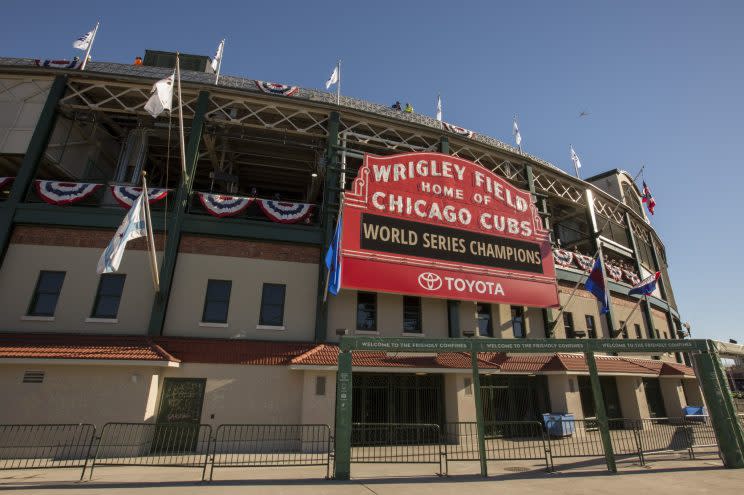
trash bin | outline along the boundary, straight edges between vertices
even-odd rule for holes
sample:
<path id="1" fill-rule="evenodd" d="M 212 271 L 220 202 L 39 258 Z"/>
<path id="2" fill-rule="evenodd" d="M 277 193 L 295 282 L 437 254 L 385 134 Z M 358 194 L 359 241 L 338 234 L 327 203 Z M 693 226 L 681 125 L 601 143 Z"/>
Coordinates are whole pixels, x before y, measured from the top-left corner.
<path id="1" fill-rule="evenodd" d="M 682 412 L 685 419 L 692 420 L 704 421 L 706 416 L 706 412 L 704 406 L 687 406 L 682 408 Z"/>
<path id="2" fill-rule="evenodd" d="M 543 421 L 548 435 L 552 437 L 562 437 L 571 436 L 575 430 L 574 414 L 562 413 L 543 413 Z"/>

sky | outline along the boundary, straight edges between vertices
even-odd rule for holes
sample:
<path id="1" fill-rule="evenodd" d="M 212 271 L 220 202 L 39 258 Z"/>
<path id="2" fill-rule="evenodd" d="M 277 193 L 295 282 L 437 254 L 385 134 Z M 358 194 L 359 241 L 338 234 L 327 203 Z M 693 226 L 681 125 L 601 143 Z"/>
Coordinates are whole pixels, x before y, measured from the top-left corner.
<path id="1" fill-rule="evenodd" d="M 512 116 L 518 115 L 524 150 L 571 172 L 570 143 L 581 157 L 583 178 L 618 167 L 635 175 L 645 163 L 644 177 L 658 203 L 652 223 L 666 246 L 672 283 L 682 320 L 691 323 L 693 337 L 744 340 L 744 327 L 737 316 L 744 286 L 744 264 L 737 261 L 744 238 L 741 201 L 737 200 L 744 176 L 741 151 L 744 77 L 744 2 L 738 1 L 496 1 L 284 1 L 274 5 L 266 2 L 178 2 L 28 1 L 3 0 L 0 56 L 42 58 L 70 58 L 78 53 L 70 44 L 100 20 L 101 26 L 92 53 L 93 60 L 130 63 L 147 48 L 212 56 L 220 39 L 227 38 L 221 73 L 321 89 L 337 60 L 342 59 L 342 91 L 345 95 L 378 103 L 410 102 L 417 112 L 434 116 L 437 93 L 442 95 L 444 120 L 511 143 Z"/>

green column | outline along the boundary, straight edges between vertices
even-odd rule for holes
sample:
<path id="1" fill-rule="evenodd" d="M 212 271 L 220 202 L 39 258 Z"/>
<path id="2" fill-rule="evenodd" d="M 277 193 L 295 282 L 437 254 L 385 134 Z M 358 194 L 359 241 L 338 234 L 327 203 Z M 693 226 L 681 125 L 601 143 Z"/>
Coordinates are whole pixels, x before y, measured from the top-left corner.
<path id="1" fill-rule="evenodd" d="M 58 104 L 65 92 L 67 83 L 67 75 L 60 75 L 54 79 L 43 108 L 18 171 L 8 198 L 4 203 L 0 203 L 0 265 L 1 267 L 12 234 L 13 226 L 13 220 L 18 204 L 24 201 L 34 178 L 39 164 L 48 144 L 55 124 Z"/>
<path id="2" fill-rule="evenodd" d="M 352 421 L 352 353 L 348 351 L 343 351 L 339 354 L 338 363 L 338 370 L 336 380 L 336 391 L 335 440 L 334 478 L 340 480 L 350 480 L 351 441 Z"/>
<path id="3" fill-rule="evenodd" d="M 485 428 L 482 401 L 477 354 L 475 349 L 471 351 L 472 375 L 473 395 L 475 403 L 478 442 L 481 476 L 488 477 L 485 441 Z"/>
<path id="4" fill-rule="evenodd" d="M 440 139 L 439 150 L 441 153 L 446 154 L 450 154 L 449 145 L 449 141 L 447 136 L 442 136 Z"/>
<path id="5" fill-rule="evenodd" d="M 741 426 L 738 420 L 738 412 L 734 403 L 725 373 L 720 358 L 715 349 L 715 345 L 712 341 L 708 341 L 708 345 L 716 374 L 720 390 L 721 390 L 727 414 L 730 419 L 740 453 L 741 451 L 744 455 L 744 434 Z"/>
<path id="6" fill-rule="evenodd" d="M 595 406 L 595 411 L 601 434 L 601 438 L 604 449 L 607 467 L 609 471 L 613 472 L 617 471 L 609 429 L 608 419 L 606 413 L 602 389 L 599 379 L 595 357 L 593 352 L 587 351 L 585 355 L 589 370 L 590 379 Z"/>
<path id="7" fill-rule="evenodd" d="M 708 351 L 694 355 L 698 377 L 708 408 L 713 427 L 716 434 L 723 463 L 726 468 L 744 468 L 744 453 L 738 444 L 737 440 L 740 434 L 740 427 L 736 424 L 737 420 L 736 416 L 731 417 L 729 410 L 726 404 L 727 398 L 718 379 L 715 367 L 714 358 Z"/>
<path id="8" fill-rule="evenodd" d="M 198 160 L 198 153 L 204 125 L 204 117 L 208 109 L 209 99 L 209 92 L 201 91 L 198 97 L 186 151 L 186 164 L 187 178 L 181 178 L 181 182 L 177 190 L 168 225 L 168 236 L 160 270 L 160 291 L 156 294 L 151 314 L 148 330 L 149 335 L 156 336 L 162 334 L 178 253 L 182 233 L 181 231 L 191 193 Z"/>
<path id="9" fill-rule="evenodd" d="M 339 142 L 339 134 L 340 116 L 338 112 L 334 111 L 329 114 L 328 125 L 328 133 L 326 153 L 326 166 L 324 178 L 324 187 L 320 221 L 322 234 L 320 258 L 319 263 L 318 288 L 316 300 L 315 335 L 315 342 L 326 342 L 328 308 L 326 294 L 326 285 L 327 271 L 324 260 L 328 245 L 333 237 L 340 198 L 339 189 L 339 163 L 337 149 Z"/>

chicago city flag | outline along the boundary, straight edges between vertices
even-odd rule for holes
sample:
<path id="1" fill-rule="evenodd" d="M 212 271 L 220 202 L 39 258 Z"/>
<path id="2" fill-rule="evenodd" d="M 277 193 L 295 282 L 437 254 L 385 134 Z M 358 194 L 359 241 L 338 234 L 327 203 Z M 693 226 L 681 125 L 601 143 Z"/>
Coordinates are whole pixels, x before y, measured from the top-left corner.
<path id="1" fill-rule="evenodd" d="M 122 259 L 127 242 L 140 237 L 147 237 L 147 217 L 143 199 L 146 194 L 140 194 L 121 224 L 110 243 L 103 253 L 98 263 L 97 270 L 97 274 L 117 272 Z"/>
<path id="2" fill-rule="evenodd" d="M 601 261 L 601 256 L 596 259 L 596 260 L 587 280 L 585 284 L 585 288 L 594 295 L 599 300 L 602 305 L 600 312 L 604 314 L 609 312 L 609 305 L 608 296 Z"/>
<path id="3" fill-rule="evenodd" d="M 152 89 L 152 95 L 143 108 L 154 117 L 158 117 L 164 110 L 172 110 L 173 89 L 175 73 L 170 76 L 155 83 Z"/>

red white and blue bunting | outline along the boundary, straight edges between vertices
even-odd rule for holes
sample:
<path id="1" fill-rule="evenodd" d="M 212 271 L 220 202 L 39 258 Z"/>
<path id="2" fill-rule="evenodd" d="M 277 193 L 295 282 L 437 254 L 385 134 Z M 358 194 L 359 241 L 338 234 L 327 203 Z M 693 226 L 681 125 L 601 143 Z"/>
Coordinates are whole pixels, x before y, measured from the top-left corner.
<path id="1" fill-rule="evenodd" d="M 572 266 L 574 257 L 572 252 L 562 249 L 557 248 L 553 250 L 555 260 L 557 264 L 561 266 L 568 267 Z"/>
<path id="2" fill-rule="evenodd" d="M 577 253 L 575 252 L 574 257 L 579 268 L 587 271 L 591 269 L 594 261 L 595 260 L 591 257 Z"/>
<path id="3" fill-rule="evenodd" d="M 9 187 L 12 182 L 14 181 L 15 177 L 0 177 L 0 190 L 4 190 Z"/>
<path id="4" fill-rule="evenodd" d="M 626 270 L 622 270 L 624 278 L 632 285 L 634 286 L 639 284 L 641 280 L 639 276 L 635 273 L 631 271 Z"/>
<path id="5" fill-rule="evenodd" d="M 245 210 L 254 200 L 254 198 L 198 192 L 198 196 L 201 203 L 210 214 L 217 217 L 225 217 L 236 216 Z"/>
<path id="6" fill-rule="evenodd" d="M 444 122 L 442 122 L 444 128 L 450 132 L 469 138 L 473 138 L 474 132 L 464 128 L 451 124 Z"/>
<path id="7" fill-rule="evenodd" d="M 622 276 L 623 276 L 621 268 L 613 264 L 609 263 L 605 263 L 605 267 L 607 275 L 612 279 L 618 282 L 622 280 Z"/>
<path id="8" fill-rule="evenodd" d="M 82 65 L 82 61 L 76 56 L 72 61 L 68 60 L 45 60 L 35 59 L 36 66 L 43 67 L 51 68 L 70 69 L 78 69 Z"/>
<path id="9" fill-rule="evenodd" d="M 35 186 L 37 193 L 42 200 L 49 204 L 56 205 L 66 205 L 80 201 L 93 193 L 102 185 L 101 184 L 91 183 L 66 182 L 42 180 L 35 180 Z"/>
<path id="10" fill-rule="evenodd" d="M 294 96 L 299 90 L 299 86 L 290 86 L 278 83 L 256 80 L 255 81 L 258 88 L 265 93 L 276 95 L 289 96 Z"/>
<path id="11" fill-rule="evenodd" d="M 312 210 L 313 204 L 268 200 L 262 199 L 257 202 L 266 216 L 275 222 L 291 224 L 299 222 L 308 217 Z"/>
<path id="12" fill-rule="evenodd" d="M 128 209 L 132 207 L 135 200 L 142 194 L 142 187 L 120 186 L 111 186 L 112 194 L 116 201 L 123 207 Z M 160 201 L 168 195 L 170 189 L 160 188 L 148 188 L 148 203 L 151 204 Z"/>

